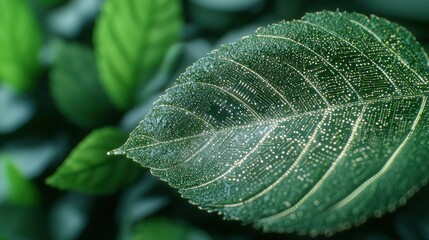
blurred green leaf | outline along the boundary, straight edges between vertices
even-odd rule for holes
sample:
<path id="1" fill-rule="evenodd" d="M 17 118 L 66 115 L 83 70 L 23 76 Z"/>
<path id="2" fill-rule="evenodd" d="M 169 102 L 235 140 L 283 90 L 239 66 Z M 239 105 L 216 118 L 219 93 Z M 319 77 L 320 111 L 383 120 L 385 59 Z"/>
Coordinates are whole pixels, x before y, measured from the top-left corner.
<path id="1" fill-rule="evenodd" d="M 44 215 L 41 212 L 39 208 L 18 206 L 8 203 L 0 204 L 0 236 L 4 237 L 4 239 L 11 240 L 38 240 L 47 239 L 45 226 L 46 227 Z"/>
<path id="2" fill-rule="evenodd" d="M 75 193 L 69 193 L 55 202 L 51 212 L 50 219 L 50 229 L 51 235 L 53 240 L 72 240 L 77 238 L 87 224 L 89 219 L 90 210 L 93 204 L 92 198 L 82 195 Z"/>
<path id="3" fill-rule="evenodd" d="M 78 191 L 90 194 L 107 194 L 115 192 L 135 180 L 141 174 L 141 169 L 135 163 L 131 162 L 123 157 L 113 156 L 107 156 L 107 152 L 118 146 L 122 142 L 126 139 L 127 135 L 119 129 L 108 127 L 96 130 L 91 133 L 75 147 L 62 165 L 58 168 L 54 174 L 47 179 L 47 184 L 63 189 Z"/>
<path id="4" fill-rule="evenodd" d="M 40 196 L 37 187 L 30 181 L 24 177 L 20 171 L 14 164 L 12 159 L 8 159 L 4 162 L 5 166 L 6 177 L 8 181 L 8 200 L 9 202 L 18 206 L 34 206 L 38 205 L 40 200 Z"/>
<path id="5" fill-rule="evenodd" d="M 149 174 L 145 174 L 145 176 L 139 181 L 135 183 L 125 191 L 123 193 L 120 199 L 118 206 L 116 210 L 117 220 L 119 224 L 119 235 L 118 239 L 128 240 L 132 232 L 132 227 L 136 221 L 140 220 L 149 216 L 159 210 L 166 205 L 168 201 L 167 197 L 147 197 L 148 191 L 154 188 L 156 182 L 158 182 L 156 178 Z"/>
<path id="6" fill-rule="evenodd" d="M 114 110 L 110 104 L 105 94 L 99 81 L 95 60 L 92 50 L 81 45 L 75 44 L 70 44 L 63 47 L 54 63 L 51 75 L 51 93 L 57 106 L 64 115 L 72 122 L 80 127 L 91 128 L 100 126 L 108 122 L 110 113 Z"/>
<path id="7" fill-rule="evenodd" d="M 157 218 L 143 221 L 134 228 L 134 232 L 130 240 L 151 240 L 155 239 L 160 240 L 208 240 L 213 239 L 204 232 L 196 228 L 187 225 L 181 222 L 169 219 L 163 218 Z"/>
<path id="8" fill-rule="evenodd" d="M 0 55 L 0 81 L 2 81 L 7 85 L 19 91 L 25 91 L 32 87 L 36 81 L 36 73 L 39 67 L 38 58 L 39 49 L 41 45 L 41 35 L 36 20 L 30 10 L 26 0 L 0 0 L 0 27 L 1 31 L 0 38 L 0 44 L 1 48 Z"/>
<path id="9" fill-rule="evenodd" d="M 107 0 L 104 4 L 96 26 L 94 40 L 96 49 L 97 61 L 102 82 L 104 87 L 115 106 L 122 110 L 127 109 L 133 105 L 135 100 L 135 92 L 137 87 L 144 87 L 147 80 L 161 62 L 170 46 L 180 39 L 181 28 L 182 24 L 181 9 L 181 1 L 177 0 L 160 0 L 156 1 L 148 0 Z"/>
<path id="10" fill-rule="evenodd" d="M 33 99 L 26 96 L 18 95 L 9 89 L 3 86 L 0 86 L 0 112 L 2 116 L 0 119 L 0 134 L 12 133 L 27 122 L 33 117 L 35 110 L 34 103 Z"/>
<path id="11" fill-rule="evenodd" d="M 51 164 L 56 161 L 59 156 L 63 154 L 67 146 L 68 139 L 66 135 L 62 134 L 50 138 L 33 137 L 31 136 L 18 140 L 8 141 L 0 150 L 0 155 L 4 154 L 9 156 L 13 159 L 14 163 L 22 172 L 27 178 L 33 178 L 38 176 Z"/>
<path id="12" fill-rule="evenodd" d="M 158 94 L 167 87 L 167 86 L 173 79 L 172 75 L 183 51 L 183 44 L 174 44 L 168 49 L 162 62 L 159 66 L 155 74 L 148 80 L 145 88 L 139 89 L 140 92 L 137 93 L 137 102 L 139 103 L 144 102 L 155 95 Z"/>

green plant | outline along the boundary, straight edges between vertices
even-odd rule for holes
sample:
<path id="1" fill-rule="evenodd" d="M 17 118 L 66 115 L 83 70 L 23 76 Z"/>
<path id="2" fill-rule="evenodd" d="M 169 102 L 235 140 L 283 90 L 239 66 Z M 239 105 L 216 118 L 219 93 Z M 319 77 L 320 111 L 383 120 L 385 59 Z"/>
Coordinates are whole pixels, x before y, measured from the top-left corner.
<path id="1" fill-rule="evenodd" d="M 201 0 L 0 0 L 0 239 L 62 240 L 85 239 L 211 239 L 215 240 L 309 238 L 350 239 L 423 239 L 429 236 L 428 186 L 421 187 L 427 182 L 429 62 L 427 55 L 415 38 L 427 49 L 429 40 L 429 20 L 424 11 L 429 5 L 421 0 L 404 3 L 398 0 L 381 1 L 253 0 L 237 1 Z"/>
<path id="2" fill-rule="evenodd" d="M 250 223 L 267 231 L 284 232 L 296 231 L 303 234 L 317 235 L 321 233 L 328 235 L 363 223 L 368 217 L 394 210 L 428 181 L 428 157 L 429 122 L 427 98 L 429 93 L 428 56 L 406 29 L 379 17 L 336 12 L 321 12 L 307 15 L 300 20 L 280 23 L 264 28 L 236 43 L 223 46 L 191 66 L 160 98 L 132 134 L 126 144 L 112 153 L 124 154 L 150 168 L 152 173 L 179 190 L 182 196 L 204 209 L 221 213 L 227 218 Z"/>

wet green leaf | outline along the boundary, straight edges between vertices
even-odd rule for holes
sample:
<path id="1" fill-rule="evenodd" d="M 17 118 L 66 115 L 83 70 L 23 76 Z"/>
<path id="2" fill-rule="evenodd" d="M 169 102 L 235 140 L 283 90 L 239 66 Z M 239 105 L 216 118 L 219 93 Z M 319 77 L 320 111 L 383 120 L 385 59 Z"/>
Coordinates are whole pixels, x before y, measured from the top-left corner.
<path id="1" fill-rule="evenodd" d="M 35 83 L 37 78 L 36 73 L 39 67 L 38 58 L 39 50 L 41 43 L 41 37 L 37 22 L 29 8 L 27 0 L 0 0 L 0 27 L 1 31 L 0 38 L 0 44 L 1 48 L 0 55 L 0 81 L 13 88 L 19 91 L 25 91 L 32 87 Z"/>
<path id="2" fill-rule="evenodd" d="M 54 63 L 51 75 L 51 92 L 57 106 L 64 115 L 72 122 L 81 127 L 88 128 L 98 127 L 108 122 L 113 109 L 106 96 L 99 81 L 95 60 L 92 50 L 81 45 L 74 44 L 70 44 L 63 47 Z"/>
<path id="3" fill-rule="evenodd" d="M 428 180 L 429 128 L 429 78 L 428 59 L 422 48 L 406 29 L 379 17 L 336 12 L 321 12 L 307 15 L 300 20 L 283 22 L 259 29 L 254 34 L 212 52 L 192 65 L 160 99 L 132 133 L 125 145 L 114 152 L 118 154 L 124 153 L 179 190 L 184 197 L 204 209 L 221 213 L 227 219 L 240 220 L 271 232 L 292 232 L 315 235 L 322 233 L 329 235 L 362 223 L 372 216 L 380 216 L 402 204 Z"/>
<path id="4" fill-rule="evenodd" d="M 57 169 L 55 173 L 46 180 L 48 184 L 57 188 L 78 191 L 93 194 L 107 194 L 115 192 L 135 180 L 140 175 L 141 171 L 133 162 L 127 161 L 124 157 L 112 156 L 107 156 L 107 152 L 126 139 L 126 134 L 120 130 L 115 128 L 106 127 L 101 129 L 95 130 L 90 134 L 76 146 L 61 166 Z"/>
<path id="5" fill-rule="evenodd" d="M 161 0 L 157 1 L 147 0 L 107 0 L 104 4 L 96 26 L 94 39 L 96 50 L 97 62 L 102 82 L 104 87 L 113 103 L 120 109 L 124 110 L 129 108 L 133 105 L 135 100 L 136 88 L 145 86 L 146 81 L 162 61 L 169 47 L 180 39 L 181 28 L 182 24 L 181 13 L 181 1 L 177 0 Z"/>

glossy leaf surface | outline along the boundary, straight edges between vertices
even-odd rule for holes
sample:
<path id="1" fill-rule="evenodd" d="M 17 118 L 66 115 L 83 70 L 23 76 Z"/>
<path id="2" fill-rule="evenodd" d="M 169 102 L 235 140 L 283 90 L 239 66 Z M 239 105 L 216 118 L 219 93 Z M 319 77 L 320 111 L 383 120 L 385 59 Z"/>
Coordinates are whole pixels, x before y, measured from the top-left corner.
<path id="1" fill-rule="evenodd" d="M 168 48 L 180 38 L 181 27 L 182 23 L 181 16 L 181 5 L 179 0 L 161 0 L 157 1 L 147 0 L 107 0 L 104 4 L 95 31 L 95 42 L 98 67 L 103 85 L 113 103 L 120 109 L 125 110 L 132 106 L 135 100 L 135 91 L 137 87 L 144 86 L 147 79 L 159 65 Z"/>
<path id="2" fill-rule="evenodd" d="M 212 52 L 192 65 L 160 99 L 132 133 L 125 145 L 114 152 L 124 154 L 151 169 L 153 174 L 168 182 L 193 203 L 209 211 L 217 211 L 229 219 L 240 220 L 272 232 L 292 232 L 315 235 L 323 233 L 328 235 L 362 223 L 370 216 L 379 216 L 400 206 L 428 180 L 429 160 L 429 72 L 427 55 L 407 30 L 384 19 L 375 16 L 367 17 L 356 13 L 321 12 L 307 15 L 300 20 L 283 22 L 259 29 L 254 34 Z"/>

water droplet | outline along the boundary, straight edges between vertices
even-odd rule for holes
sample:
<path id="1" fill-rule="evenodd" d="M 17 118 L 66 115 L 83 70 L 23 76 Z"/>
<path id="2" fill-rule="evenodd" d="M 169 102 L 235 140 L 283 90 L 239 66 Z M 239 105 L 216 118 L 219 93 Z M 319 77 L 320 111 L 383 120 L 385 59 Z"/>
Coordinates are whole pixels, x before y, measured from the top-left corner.
<path id="1" fill-rule="evenodd" d="M 107 154 L 108 156 L 117 155 L 124 155 L 127 153 L 121 148 L 119 148 L 108 152 Z"/>

